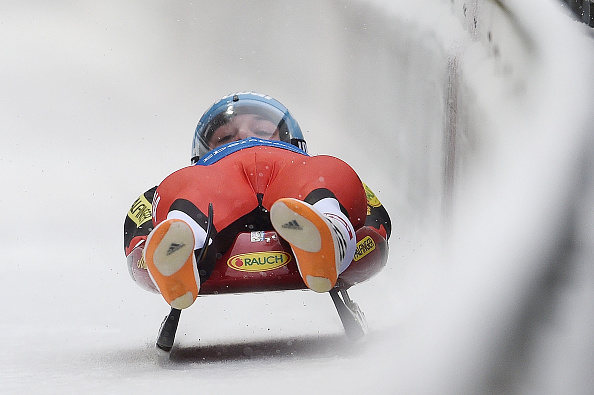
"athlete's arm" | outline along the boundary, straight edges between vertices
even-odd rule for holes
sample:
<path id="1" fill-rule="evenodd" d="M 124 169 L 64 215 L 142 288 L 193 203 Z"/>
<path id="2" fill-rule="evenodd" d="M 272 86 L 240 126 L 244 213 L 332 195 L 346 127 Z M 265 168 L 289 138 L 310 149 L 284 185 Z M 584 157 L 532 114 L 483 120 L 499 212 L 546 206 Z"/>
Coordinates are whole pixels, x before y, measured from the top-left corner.
<path id="1" fill-rule="evenodd" d="M 155 186 L 144 193 L 134 202 L 128 212 L 124 222 L 124 248 L 126 256 L 130 254 L 134 248 L 144 243 L 148 235 L 151 231 L 153 227 L 152 214 L 152 203 L 155 191 L 157 187 Z"/>
<path id="2" fill-rule="evenodd" d="M 372 190 L 364 183 L 363 184 L 367 199 L 367 216 L 365 225 L 375 228 L 386 240 L 389 239 L 391 232 L 391 221 L 388 213 Z"/>

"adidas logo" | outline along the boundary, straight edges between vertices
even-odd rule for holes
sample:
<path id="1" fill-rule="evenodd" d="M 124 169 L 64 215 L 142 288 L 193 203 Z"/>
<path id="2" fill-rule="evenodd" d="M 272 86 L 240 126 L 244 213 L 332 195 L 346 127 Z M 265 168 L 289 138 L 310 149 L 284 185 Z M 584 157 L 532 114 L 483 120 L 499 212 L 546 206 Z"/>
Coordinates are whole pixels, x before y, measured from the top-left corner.
<path id="1" fill-rule="evenodd" d="M 291 221 L 282 225 L 282 228 L 296 230 L 301 230 L 303 229 L 296 220 L 292 220 L 294 221 Z"/>
<path id="2" fill-rule="evenodd" d="M 167 257 L 168 256 L 174 253 L 185 246 L 185 244 L 172 243 L 169 247 L 166 253 Z"/>

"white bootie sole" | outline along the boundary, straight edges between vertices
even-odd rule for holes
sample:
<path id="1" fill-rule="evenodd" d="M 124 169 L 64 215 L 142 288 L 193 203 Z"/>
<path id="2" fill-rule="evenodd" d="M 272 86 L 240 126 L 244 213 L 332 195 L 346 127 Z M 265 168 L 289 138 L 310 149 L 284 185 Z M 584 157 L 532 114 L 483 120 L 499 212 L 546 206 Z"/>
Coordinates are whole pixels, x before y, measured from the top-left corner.
<path id="1" fill-rule="evenodd" d="M 316 226 L 311 221 L 295 212 L 282 202 L 277 202 L 272 207 L 270 211 L 270 218 L 277 232 L 283 238 L 288 241 L 294 246 L 302 250 L 309 252 L 318 252 L 321 248 L 322 242 L 320 233 Z"/>
<path id="2" fill-rule="evenodd" d="M 156 268 L 163 276 L 171 276 L 181 269 L 194 250 L 194 235 L 192 230 L 188 224 L 182 221 L 178 221 L 171 224 L 169 228 L 156 248 L 153 257 L 153 261 Z M 146 243 L 150 243 L 150 236 Z"/>
<path id="3" fill-rule="evenodd" d="M 284 198 L 275 202 L 270 209 L 270 219 L 277 233 L 290 244 L 300 273 L 307 287 L 316 292 L 327 292 L 333 288 L 337 279 L 337 259 L 336 242 L 331 223 L 316 209 L 310 204 L 292 198 Z"/>

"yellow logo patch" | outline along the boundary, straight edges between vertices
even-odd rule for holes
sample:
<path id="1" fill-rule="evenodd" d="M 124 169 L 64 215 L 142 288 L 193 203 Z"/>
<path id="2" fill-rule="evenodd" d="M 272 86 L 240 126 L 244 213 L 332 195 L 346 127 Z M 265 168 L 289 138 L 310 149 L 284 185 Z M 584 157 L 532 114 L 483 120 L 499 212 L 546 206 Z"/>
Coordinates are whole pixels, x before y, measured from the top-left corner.
<path id="1" fill-rule="evenodd" d="M 354 257 L 354 261 L 358 261 L 373 251 L 376 247 L 376 245 L 374 241 L 370 236 L 367 236 L 361 240 L 357 243 L 356 251 Z"/>
<path id="2" fill-rule="evenodd" d="M 152 213 L 151 215 L 152 206 L 150 202 L 146 199 L 144 195 L 141 195 L 134 203 L 128 213 L 128 217 L 133 220 L 135 224 L 139 227 L 146 222 L 152 219 Z"/>
<path id="3" fill-rule="evenodd" d="M 139 260 L 137 262 L 137 267 L 140 269 L 147 269 L 146 263 L 144 257 L 145 256 L 141 256 Z"/>
<path id="4" fill-rule="evenodd" d="M 380 207 L 381 203 L 374 193 L 367 185 L 363 183 L 363 184 L 365 191 L 368 205 L 372 207 Z"/>
<path id="5" fill-rule="evenodd" d="M 236 270 L 246 272 L 261 272 L 276 269 L 286 265 L 291 259 L 290 255 L 281 251 L 272 251 L 268 252 L 261 252 L 241 254 L 230 257 L 227 262 L 228 266 Z"/>

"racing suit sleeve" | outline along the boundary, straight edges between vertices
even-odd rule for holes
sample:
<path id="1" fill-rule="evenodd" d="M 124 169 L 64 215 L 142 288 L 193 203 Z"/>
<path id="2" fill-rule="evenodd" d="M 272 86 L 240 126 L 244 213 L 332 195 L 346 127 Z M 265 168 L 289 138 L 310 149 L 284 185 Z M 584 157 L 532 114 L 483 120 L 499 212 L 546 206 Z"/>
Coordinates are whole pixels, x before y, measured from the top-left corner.
<path id="1" fill-rule="evenodd" d="M 389 239 L 391 232 L 391 221 L 388 213 L 372 190 L 364 183 L 363 184 L 367 199 L 367 215 L 365 225 L 375 228 L 387 241 Z"/>
<path id="2" fill-rule="evenodd" d="M 143 194 L 135 201 L 128 212 L 124 222 L 124 246 L 129 274 L 137 285 L 150 292 L 159 293 L 159 291 L 151 279 L 144 262 L 143 251 L 145 242 L 153 227 L 152 214 L 152 203 L 157 187 L 154 187 Z"/>
<path id="3" fill-rule="evenodd" d="M 144 193 L 134 202 L 128 212 L 124 222 L 124 250 L 127 257 L 130 254 L 134 248 L 140 246 L 145 242 L 147 237 L 152 230 L 153 226 L 152 215 L 152 203 L 157 186 L 155 186 Z"/>

